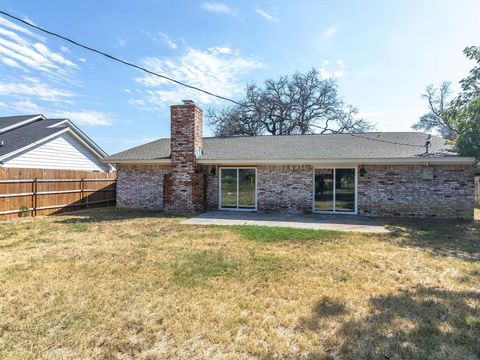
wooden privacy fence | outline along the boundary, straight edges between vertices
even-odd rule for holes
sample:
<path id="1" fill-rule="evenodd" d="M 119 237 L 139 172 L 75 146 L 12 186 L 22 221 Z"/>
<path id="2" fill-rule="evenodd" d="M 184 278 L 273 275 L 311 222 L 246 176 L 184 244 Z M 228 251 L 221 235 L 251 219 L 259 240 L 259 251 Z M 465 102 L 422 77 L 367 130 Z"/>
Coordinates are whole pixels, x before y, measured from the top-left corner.
<path id="1" fill-rule="evenodd" d="M 0 168 L 0 220 L 22 216 L 46 215 L 63 211 L 70 211 L 95 206 L 106 206 L 115 204 L 116 173 L 107 173 L 66 170 L 30 169 Z"/>
<path id="2" fill-rule="evenodd" d="M 478 207 L 480 207 L 480 176 L 476 176 L 478 177 L 475 177 L 475 205 Z"/>

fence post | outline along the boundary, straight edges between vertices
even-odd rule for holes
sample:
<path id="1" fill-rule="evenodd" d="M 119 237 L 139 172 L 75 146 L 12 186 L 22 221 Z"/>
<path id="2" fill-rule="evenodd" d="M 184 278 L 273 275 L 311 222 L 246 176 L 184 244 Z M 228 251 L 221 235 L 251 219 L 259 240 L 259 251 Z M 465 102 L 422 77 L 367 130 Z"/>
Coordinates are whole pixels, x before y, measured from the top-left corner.
<path id="1" fill-rule="evenodd" d="M 37 211 L 38 203 L 37 205 L 38 198 L 37 200 L 38 184 L 38 178 L 36 177 L 33 182 L 33 195 L 34 199 L 33 208 L 33 215 L 34 217 L 37 216 Z"/>
<path id="2" fill-rule="evenodd" d="M 82 205 L 81 204 L 81 208 L 84 208 L 83 203 L 84 205 L 84 178 L 81 178 L 80 181 L 80 194 L 81 198 L 80 201 Z"/>

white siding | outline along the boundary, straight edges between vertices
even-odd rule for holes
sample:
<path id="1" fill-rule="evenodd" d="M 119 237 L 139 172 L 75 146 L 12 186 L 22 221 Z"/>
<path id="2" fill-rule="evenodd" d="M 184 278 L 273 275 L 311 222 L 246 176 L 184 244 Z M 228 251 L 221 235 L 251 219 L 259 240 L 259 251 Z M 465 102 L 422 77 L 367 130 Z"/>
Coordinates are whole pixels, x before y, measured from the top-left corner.
<path id="1" fill-rule="evenodd" d="M 63 132 L 63 134 L 24 152 L 16 155 L 4 161 L 4 167 L 27 168 L 63 169 L 80 170 L 85 170 L 108 171 L 108 166 L 101 163 L 99 159 L 84 146 L 69 134 Z"/>

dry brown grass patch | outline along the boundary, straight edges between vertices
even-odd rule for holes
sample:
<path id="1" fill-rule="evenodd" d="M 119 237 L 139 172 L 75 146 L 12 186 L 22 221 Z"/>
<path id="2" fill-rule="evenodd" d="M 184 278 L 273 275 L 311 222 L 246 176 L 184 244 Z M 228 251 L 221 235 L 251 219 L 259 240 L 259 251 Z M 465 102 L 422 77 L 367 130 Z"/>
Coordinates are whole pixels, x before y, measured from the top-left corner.
<path id="1" fill-rule="evenodd" d="M 30 220 L 11 221 L 0 224 L 0 359 L 171 359 L 260 359 L 277 358 L 308 359 L 474 359 L 480 357 L 480 300 L 478 290 L 480 275 L 479 246 L 480 224 L 457 223 L 453 224 L 396 222 L 390 225 L 397 230 L 391 235 L 381 235 L 253 228 L 188 226 L 181 224 L 182 218 L 160 216 L 153 213 L 125 212 L 105 209 Z"/>

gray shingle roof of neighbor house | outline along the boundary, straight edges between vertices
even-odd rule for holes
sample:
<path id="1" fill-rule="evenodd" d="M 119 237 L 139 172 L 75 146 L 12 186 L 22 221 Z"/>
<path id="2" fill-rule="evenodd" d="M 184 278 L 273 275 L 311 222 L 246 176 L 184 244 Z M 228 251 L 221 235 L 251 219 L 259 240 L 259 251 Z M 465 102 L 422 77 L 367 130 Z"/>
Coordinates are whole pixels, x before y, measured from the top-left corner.
<path id="1" fill-rule="evenodd" d="M 31 145 L 42 141 L 47 138 L 63 131 L 69 130 L 73 132 L 89 145 L 89 147 L 97 152 L 100 157 L 108 155 L 101 149 L 79 129 L 71 122 L 67 119 L 46 119 L 42 114 L 36 115 L 28 115 L 0 117 L 0 161 L 2 157 L 9 157 L 11 153 L 15 153 Z"/>
<path id="2" fill-rule="evenodd" d="M 42 139 L 57 132 L 66 126 L 62 126 L 53 128 L 48 128 L 48 126 L 55 124 L 49 120 L 43 120 L 34 122 L 28 124 L 0 134 L 0 144 L 3 140 L 3 144 L 0 148 L 0 156 L 5 155 Z M 3 127 L 3 118 L 0 118 L 0 127 Z"/>
<path id="3" fill-rule="evenodd" d="M 2 130 L 7 128 L 11 126 L 25 121 L 38 116 L 40 115 L 19 115 L 21 116 L 16 116 L 0 117 L 0 132 L 2 132 Z"/>
<path id="4" fill-rule="evenodd" d="M 204 137 L 203 155 L 196 160 L 201 163 L 208 163 L 249 162 L 253 163 L 291 161 L 291 162 L 359 160 L 366 160 L 393 159 L 414 161 L 420 159 L 448 159 L 452 161 L 474 162 L 472 158 L 461 158 L 451 151 L 450 146 L 446 145 L 444 139 L 437 137 L 432 137 L 429 153 L 425 154 L 425 145 L 428 134 L 416 132 L 371 132 L 373 133 L 350 134 L 298 135 L 274 136 L 234 137 L 221 138 Z M 130 162 L 168 162 L 170 157 L 170 139 L 161 139 L 123 151 L 106 158 L 105 160 L 113 163 Z"/>

